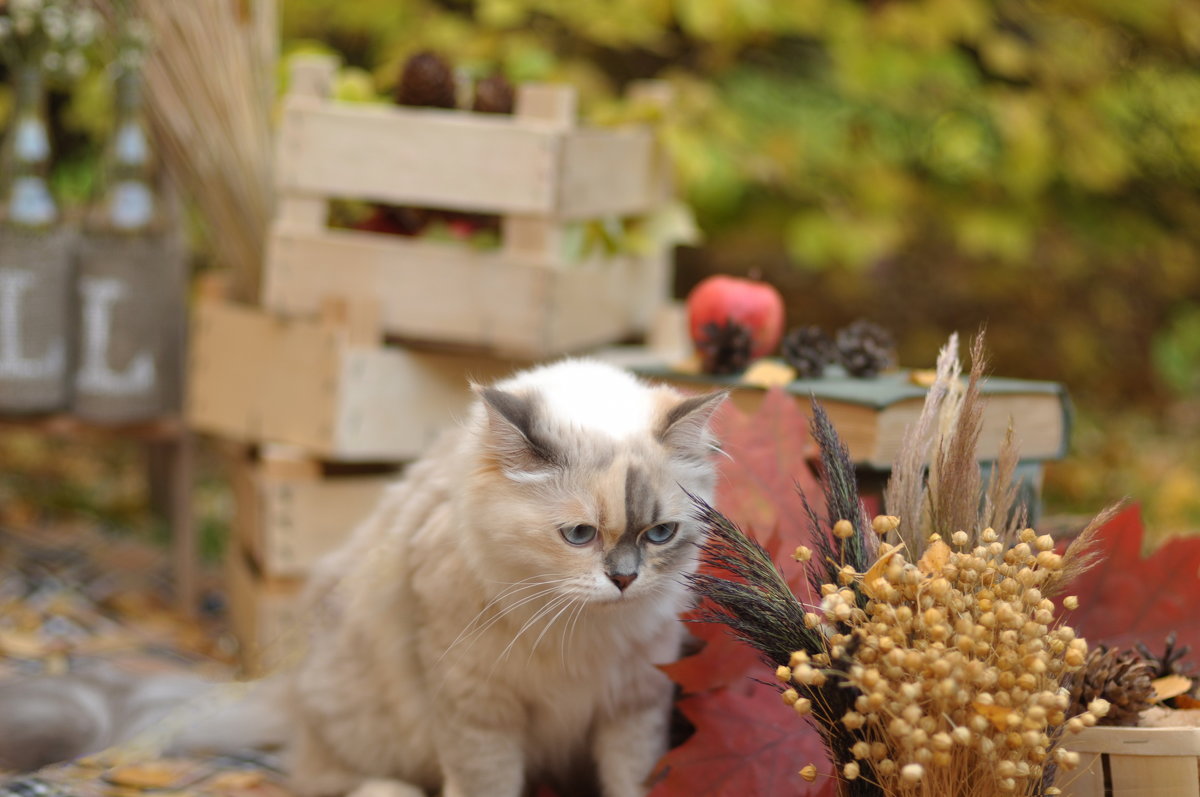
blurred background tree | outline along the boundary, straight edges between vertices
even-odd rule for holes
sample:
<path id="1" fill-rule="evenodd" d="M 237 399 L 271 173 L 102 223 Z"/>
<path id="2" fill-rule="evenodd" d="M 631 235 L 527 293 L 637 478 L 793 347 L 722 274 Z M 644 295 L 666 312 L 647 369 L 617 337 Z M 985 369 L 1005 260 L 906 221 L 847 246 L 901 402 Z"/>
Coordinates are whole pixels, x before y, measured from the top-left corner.
<path id="1" fill-rule="evenodd" d="M 863 315 L 895 330 L 905 364 L 927 365 L 949 332 L 987 328 L 996 373 L 1064 381 L 1083 412 L 1075 459 L 1050 473 L 1049 493 L 1057 508 L 1093 509 L 1121 492 L 1171 510 L 1163 532 L 1200 527 L 1200 453 L 1187 440 L 1200 435 L 1200 6 L 1193 0 L 394 0 L 281 0 L 284 53 L 318 49 L 337 53 L 345 63 L 336 91 L 346 100 L 387 98 L 409 54 L 434 48 L 473 76 L 500 70 L 512 80 L 567 80 L 581 88 L 584 114 L 594 123 L 616 123 L 636 112 L 618 100 L 629 81 L 652 77 L 671 81 L 678 99 L 661 132 L 676 165 L 680 191 L 696 212 L 705 240 L 678 257 L 678 296 L 711 272 L 760 272 L 785 292 L 791 325 L 814 323 L 833 329 Z M 90 186 L 91 163 L 109 120 L 105 79 L 95 75 L 57 101 L 61 188 L 81 198 Z"/>
<path id="2" fill-rule="evenodd" d="M 513 80 L 569 80 L 581 86 L 593 122 L 621 118 L 613 98 L 632 79 L 655 77 L 673 82 L 679 100 L 662 133 L 677 166 L 682 192 L 696 211 L 707 242 L 681 257 L 679 293 L 708 273 L 760 271 L 786 291 L 791 320 L 837 325 L 865 315 L 896 329 L 905 362 L 927 362 L 948 332 L 988 325 L 997 369 L 1015 375 L 1063 380 L 1090 403 L 1164 405 L 1193 384 L 1177 373 L 1200 370 L 1200 356 L 1188 339 L 1200 301 L 1200 6 L 1191 0 L 695 0 L 359 0 L 289 0 L 283 7 L 285 47 L 329 46 L 360 71 L 347 72 L 343 90 L 389 90 L 408 54 L 426 47 L 441 51 L 471 73 L 500 68 Z"/>

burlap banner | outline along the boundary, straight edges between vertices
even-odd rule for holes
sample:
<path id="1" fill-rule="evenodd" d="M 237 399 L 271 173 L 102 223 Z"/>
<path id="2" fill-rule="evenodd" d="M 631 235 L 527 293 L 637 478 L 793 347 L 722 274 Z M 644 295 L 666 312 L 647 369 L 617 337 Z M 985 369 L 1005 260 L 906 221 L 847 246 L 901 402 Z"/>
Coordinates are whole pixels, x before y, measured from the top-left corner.
<path id="1" fill-rule="evenodd" d="M 187 267 L 186 249 L 177 234 L 143 237 L 89 234 L 81 240 L 77 282 L 76 363 L 73 410 L 81 418 L 112 423 L 146 420 L 177 411 L 180 402 L 184 331 L 186 320 L 185 293 Z"/>
<path id="2" fill-rule="evenodd" d="M 0 411 L 22 413 L 49 412 L 65 408 L 69 401 L 73 304 L 72 294 L 76 233 L 69 227 L 39 232 L 0 227 Z"/>

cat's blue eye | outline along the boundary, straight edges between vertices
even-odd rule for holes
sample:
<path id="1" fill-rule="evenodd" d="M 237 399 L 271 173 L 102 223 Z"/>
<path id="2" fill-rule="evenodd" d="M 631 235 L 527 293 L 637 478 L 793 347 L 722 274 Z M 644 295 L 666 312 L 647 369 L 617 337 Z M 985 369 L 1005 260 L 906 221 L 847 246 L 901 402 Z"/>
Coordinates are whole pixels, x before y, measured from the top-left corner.
<path id="1" fill-rule="evenodd" d="M 594 526 L 583 524 L 561 528 L 560 533 L 567 542 L 573 545 L 580 546 L 585 545 L 594 540 L 597 534 L 597 530 Z"/>
<path id="2" fill-rule="evenodd" d="M 664 523 L 653 526 L 644 532 L 644 536 L 647 541 L 656 544 L 662 544 L 668 542 L 675 534 L 678 527 L 678 523 Z"/>

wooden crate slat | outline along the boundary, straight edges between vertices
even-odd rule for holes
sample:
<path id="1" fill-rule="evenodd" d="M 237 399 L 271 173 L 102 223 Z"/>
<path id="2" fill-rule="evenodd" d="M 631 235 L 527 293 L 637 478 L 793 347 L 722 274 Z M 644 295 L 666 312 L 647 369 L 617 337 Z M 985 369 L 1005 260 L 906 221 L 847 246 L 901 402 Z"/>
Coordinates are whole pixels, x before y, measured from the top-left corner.
<path id="1" fill-rule="evenodd" d="M 267 316 L 250 309 L 211 301 L 198 301 L 192 314 L 186 406 L 187 420 L 196 430 L 232 436 L 236 439 L 254 439 L 262 434 L 264 402 L 247 400 L 247 394 L 256 392 L 252 386 L 263 384 L 264 376 L 263 368 L 269 360 L 277 330 Z"/>
<path id="2" fill-rule="evenodd" d="M 391 236 L 335 229 L 315 233 L 278 229 L 273 237 L 263 301 L 265 307 L 289 315 L 310 315 L 316 313 L 324 297 L 338 294 L 379 299 L 383 329 L 396 336 L 477 345 L 482 342 L 509 351 L 536 354 L 546 349 L 538 304 L 544 295 L 543 282 L 551 277 L 544 268 L 507 268 L 498 252 L 482 252 L 450 243 L 398 240 Z"/>
<path id="3" fill-rule="evenodd" d="M 509 375 L 520 364 L 503 360 L 409 350 L 354 347 L 345 352 L 341 383 L 342 398 L 336 422 L 338 449 L 342 457 L 362 460 L 383 459 L 398 451 L 421 453 L 447 428 L 463 420 L 473 398 L 468 386 L 469 378 L 486 384 Z"/>
<path id="4" fill-rule="evenodd" d="M 261 383 L 257 399 L 263 403 L 262 438 L 268 440 L 280 440 L 317 451 L 334 451 L 337 447 L 334 422 L 340 397 L 338 380 L 343 346 L 343 336 L 322 323 L 304 323 L 282 319 L 271 319 L 274 325 L 272 347 L 262 371 L 270 377 Z"/>
<path id="5" fill-rule="evenodd" d="M 561 138 L 555 131 L 515 123 L 511 118 L 432 109 L 414 109 L 304 101 L 287 103 L 279 143 L 278 183 L 281 193 L 372 200 L 381 202 L 481 212 L 554 213 L 556 200 L 555 175 Z"/>
<path id="6" fill-rule="evenodd" d="M 475 346 L 518 357 L 537 358 L 573 351 L 646 331 L 655 308 L 666 298 L 668 265 L 664 256 L 639 259 L 615 258 L 556 269 L 512 263 L 497 252 L 481 252 L 450 243 L 415 241 L 354 231 L 332 230 L 316 233 L 277 229 L 270 253 L 263 305 L 291 317 L 316 314 L 324 297 L 337 293 L 378 299 L 382 326 L 390 335 Z"/>
<path id="7" fill-rule="evenodd" d="M 230 606 L 230 625 L 241 646 L 241 660 L 248 674 L 261 675 L 276 669 L 294 665 L 304 652 L 305 632 L 302 592 L 303 580 L 269 580 L 257 572 L 245 551 L 239 545 L 230 545 L 226 553 L 225 573 Z"/>
<path id="8" fill-rule="evenodd" d="M 600 261 L 595 261 L 557 273 L 549 303 L 555 310 L 549 317 L 549 337 L 571 351 L 604 344 L 616 338 L 642 332 L 649 327 L 652 312 L 666 297 L 656 290 L 659 261 L 651 258 L 641 259 L 615 257 Z"/>
<path id="9" fill-rule="evenodd" d="M 557 215 L 569 219 L 582 219 L 613 215 L 629 215 L 647 212 L 663 202 L 663 192 L 656 168 L 656 141 L 652 132 L 645 128 L 624 129 L 574 129 L 564 134 Z"/>

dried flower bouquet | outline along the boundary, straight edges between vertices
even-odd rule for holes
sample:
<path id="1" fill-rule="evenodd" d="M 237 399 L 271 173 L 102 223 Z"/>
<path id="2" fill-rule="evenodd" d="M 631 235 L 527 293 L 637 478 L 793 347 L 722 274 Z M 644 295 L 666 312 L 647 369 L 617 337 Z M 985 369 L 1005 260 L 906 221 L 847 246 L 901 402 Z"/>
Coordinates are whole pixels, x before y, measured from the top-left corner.
<path id="1" fill-rule="evenodd" d="M 824 511 L 804 499 L 816 549 L 798 548 L 793 557 L 804 565 L 814 598 L 808 604 L 793 594 L 768 553 L 710 506 L 698 510 L 711 533 L 704 549 L 705 568 L 692 579 L 695 590 L 706 598 L 710 618 L 724 623 L 775 666 L 783 702 L 814 725 L 826 744 L 842 796 L 861 797 L 888 795 L 967 797 L 1056 794 L 1055 775 L 1079 762 L 1063 743 L 1065 734 L 1093 725 L 1108 712 L 1109 703 L 1099 698 L 1071 717 L 1071 679 L 1088 657 L 1087 643 L 1057 621 L 1054 599 L 1092 561 L 1091 540 L 1113 510 L 1103 513 L 1060 555 L 1053 540 L 1026 527 L 1011 478 L 1018 458 L 1010 438 L 986 489 L 974 454 L 982 416 L 978 386 L 983 370 L 982 338 L 974 343 L 972 372 L 964 387 L 956 354 L 957 342 L 953 337 L 938 359 L 938 376 L 918 422 L 909 432 L 885 494 L 890 514 L 868 519 L 857 491 L 853 464 L 820 406 L 814 406 L 813 433 L 821 449 Z M 1078 605 L 1075 596 L 1066 596 L 1064 607 Z M 800 773 L 812 780 L 816 768 Z"/>

